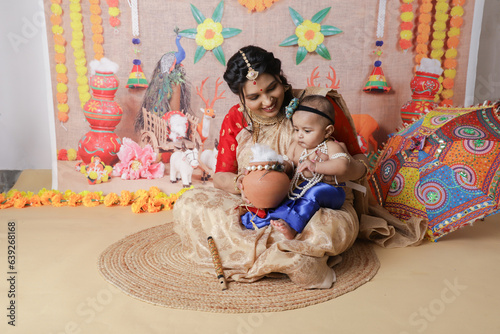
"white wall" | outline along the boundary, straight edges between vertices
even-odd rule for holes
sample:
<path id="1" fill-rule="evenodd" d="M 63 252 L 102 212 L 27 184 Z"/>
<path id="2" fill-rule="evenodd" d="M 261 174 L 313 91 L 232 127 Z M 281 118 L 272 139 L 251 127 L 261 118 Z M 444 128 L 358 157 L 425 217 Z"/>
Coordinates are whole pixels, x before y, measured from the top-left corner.
<path id="1" fill-rule="evenodd" d="M 51 146 L 54 142 L 52 135 L 54 126 L 52 108 L 47 100 L 51 101 L 50 76 L 48 69 L 48 61 L 42 2 L 41 0 L 19 0 L 15 1 L 2 1 L 2 9 L 0 13 L 0 64 L 2 68 L 0 79 L 0 144 L 0 169 L 50 169 L 56 152 L 51 153 Z M 500 99 L 500 22 L 497 18 L 500 14 L 500 1 L 486 0 L 484 6 L 484 13 L 479 50 L 476 85 L 474 91 L 474 104 L 489 99 Z"/>
<path id="2" fill-rule="evenodd" d="M 16 1 L 2 1 L 2 9 L 0 13 L 0 64 L 2 68 L 0 78 L 0 140 L 1 146 L 0 153 L 0 170 L 7 169 L 50 169 L 52 162 L 47 96 L 51 92 L 47 78 L 47 64 L 48 58 L 46 46 L 46 36 L 44 22 L 44 14 L 41 0 L 18 0 Z"/>

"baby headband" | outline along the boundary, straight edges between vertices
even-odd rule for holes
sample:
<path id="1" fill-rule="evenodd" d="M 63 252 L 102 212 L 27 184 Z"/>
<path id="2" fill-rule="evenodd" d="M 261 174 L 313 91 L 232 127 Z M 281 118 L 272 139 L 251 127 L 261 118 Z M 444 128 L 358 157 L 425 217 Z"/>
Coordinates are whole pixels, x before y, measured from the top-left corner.
<path id="1" fill-rule="evenodd" d="M 328 119 L 332 124 L 333 125 L 335 124 L 334 120 L 328 115 L 325 113 L 321 111 L 314 108 L 308 107 L 309 106 L 298 105 L 297 109 L 295 110 L 302 110 L 317 114 Z"/>
<path id="2" fill-rule="evenodd" d="M 255 85 L 255 80 L 256 80 L 259 74 L 259 72 L 255 70 L 251 67 L 251 65 L 246 57 L 245 53 L 241 50 L 239 50 L 248 68 L 248 72 L 246 76 L 247 79 L 249 80 L 253 80 Z"/>

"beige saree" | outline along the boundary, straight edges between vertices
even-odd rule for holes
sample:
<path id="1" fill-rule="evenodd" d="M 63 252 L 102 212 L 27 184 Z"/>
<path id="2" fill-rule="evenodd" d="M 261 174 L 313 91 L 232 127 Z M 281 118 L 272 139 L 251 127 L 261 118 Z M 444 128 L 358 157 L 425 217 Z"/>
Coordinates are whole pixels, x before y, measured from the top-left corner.
<path id="1" fill-rule="evenodd" d="M 216 243 L 225 273 L 226 279 L 243 282 L 253 282 L 265 276 L 273 276 L 279 273 L 288 275 L 293 282 L 304 288 L 330 288 L 335 280 L 335 274 L 331 267 L 337 259 L 329 257 L 341 254 L 353 244 L 358 234 L 358 219 L 352 204 L 353 199 L 352 192 L 348 191 L 346 202 L 341 210 L 320 209 L 311 219 L 302 233 L 292 240 L 288 240 L 270 225 L 257 230 L 248 230 L 240 223 L 240 206 L 243 202 L 240 197 L 214 188 L 201 188 L 188 191 L 180 198 L 174 207 L 174 228 L 182 240 L 183 253 L 190 259 L 202 265 L 209 272 L 213 272 L 212 258 L 207 243 L 207 237 L 212 236 Z M 289 120 L 284 119 L 281 123 L 269 126 L 261 126 L 259 134 L 259 143 L 269 145 L 283 155 L 291 141 L 292 128 Z M 253 143 L 250 132 L 243 130 L 238 134 L 237 160 L 240 171 L 252 157 L 250 149 Z"/>

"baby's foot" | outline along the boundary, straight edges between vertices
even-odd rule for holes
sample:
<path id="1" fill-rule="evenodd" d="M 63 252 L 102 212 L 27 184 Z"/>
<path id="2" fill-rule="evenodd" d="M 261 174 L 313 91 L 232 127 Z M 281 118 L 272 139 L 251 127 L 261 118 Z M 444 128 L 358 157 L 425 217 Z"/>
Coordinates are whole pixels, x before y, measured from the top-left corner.
<path id="1" fill-rule="evenodd" d="M 284 235 L 286 239 L 291 240 L 294 238 L 297 232 L 290 227 L 287 222 L 282 219 L 277 219 L 279 220 L 272 220 L 271 219 L 270 224 Z"/>

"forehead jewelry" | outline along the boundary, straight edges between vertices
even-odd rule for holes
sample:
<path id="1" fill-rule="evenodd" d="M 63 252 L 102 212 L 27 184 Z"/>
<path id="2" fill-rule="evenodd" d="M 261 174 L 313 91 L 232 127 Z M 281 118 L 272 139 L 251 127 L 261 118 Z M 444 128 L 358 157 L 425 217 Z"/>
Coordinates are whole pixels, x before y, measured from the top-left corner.
<path id="1" fill-rule="evenodd" d="M 255 85 L 256 83 L 255 79 L 256 80 L 259 74 L 259 72 L 253 69 L 250 64 L 245 54 L 242 50 L 239 50 L 248 68 L 248 72 L 246 76 L 247 79 L 249 80 L 253 80 L 253 84 Z"/>

